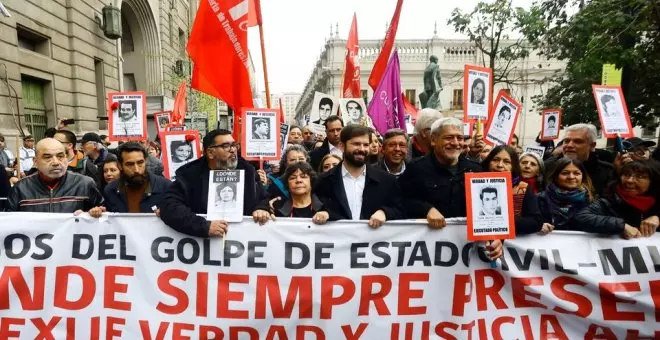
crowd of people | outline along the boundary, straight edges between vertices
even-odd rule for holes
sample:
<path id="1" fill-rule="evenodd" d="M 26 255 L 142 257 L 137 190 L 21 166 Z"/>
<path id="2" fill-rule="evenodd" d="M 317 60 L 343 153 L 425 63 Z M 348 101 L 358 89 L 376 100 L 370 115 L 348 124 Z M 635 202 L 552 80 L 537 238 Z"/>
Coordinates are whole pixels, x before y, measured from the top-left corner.
<path id="1" fill-rule="evenodd" d="M 446 227 L 447 219 L 467 215 L 464 175 L 471 172 L 511 172 L 516 234 L 549 233 L 555 230 L 571 230 L 633 238 L 653 236 L 660 223 L 660 168 L 657 149 L 650 154 L 655 143 L 634 137 L 624 141 L 624 150 L 615 153 L 596 148 L 597 129 L 591 124 L 578 124 L 566 127 L 564 138 L 557 146 L 545 144 L 546 154 L 523 153 L 516 136 L 510 145 L 489 146 L 480 135 L 464 136 L 463 122 L 431 109 L 424 109 L 418 114 L 412 138 L 401 129 L 393 129 L 380 136 L 372 129 L 359 125 L 345 125 L 338 116 L 329 116 L 325 122 L 325 134 L 315 135 L 309 127 L 291 127 L 287 146 L 279 164 L 266 168 L 240 158 L 240 147 L 229 130 L 211 130 L 202 140 L 202 157 L 177 168 L 175 182 L 164 178 L 158 142 L 122 142 L 117 149 L 110 149 L 106 136 L 87 132 L 79 144 L 74 133 L 64 129 L 53 129 L 34 146 L 34 138 L 26 136 L 19 156 L 21 167 L 17 169 L 14 155 L 5 148 L 4 137 L 0 136 L 0 197 L 8 197 L 2 208 L 7 211 L 83 213 L 98 217 L 105 212 L 132 213 L 156 213 L 168 226 L 182 233 L 201 237 L 224 236 L 230 226 L 225 220 L 207 221 L 203 216 L 207 211 L 210 170 L 245 170 L 243 213 L 262 225 L 277 217 L 311 218 L 316 225 L 336 220 L 367 220 L 370 227 L 377 228 L 388 221 L 400 219 L 425 219 L 431 229 Z M 502 241 L 487 242 L 487 254 L 493 259 L 502 255 Z"/>

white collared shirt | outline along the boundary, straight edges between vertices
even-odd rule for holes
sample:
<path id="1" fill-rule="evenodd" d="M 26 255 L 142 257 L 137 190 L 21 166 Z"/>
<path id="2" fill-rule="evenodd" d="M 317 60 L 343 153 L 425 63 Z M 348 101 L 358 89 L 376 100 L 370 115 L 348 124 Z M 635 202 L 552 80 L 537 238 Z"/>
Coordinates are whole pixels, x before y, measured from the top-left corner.
<path id="1" fill-rule="evenodd" d="M 392 172 L 387 165 L 386 161 L 383 160 L 383 163 L 388 173 L 394 176 L 399 176 L 403 174 L 406 169 L 406 165 L 404 161 L 400 172 L 396 173 Z"/>
<path id="2" fill-rule="evenodd" d="M 362 206 L 363 194 L 366 178 L 366 166 L 364 166 L 360 175 L 356 178 L 351 175 L 342 163 L 341 168 L 342 178 L 347 199 L 351 214 L 352 220 L 359 220 Z"/>
<path id="3" fill-rule="evenodd" d="M 343 152 L 340 148 L 336 147 L 330 143 L 329 144 L 329 150 L 330 154 L 333 154 L 338 156 L 343 159 Z"/>

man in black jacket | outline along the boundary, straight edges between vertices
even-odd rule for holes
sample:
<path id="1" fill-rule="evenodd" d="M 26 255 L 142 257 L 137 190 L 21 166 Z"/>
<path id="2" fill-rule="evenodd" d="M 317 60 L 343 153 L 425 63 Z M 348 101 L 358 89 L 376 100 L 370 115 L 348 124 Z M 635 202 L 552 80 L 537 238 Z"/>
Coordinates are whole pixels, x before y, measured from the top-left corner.
<path id="1" fill-rule="evenodd" d="M 105 187 L 104 194 L 107 211 L 111 212 L 126 213 L 150 213 L 157 210 L 171 184 L 171 182 L 163 177 L 148 172 L 146 168 L 148 153 L 138 142 L 128 142 L 119 146 L 118 151 L 118 164 L 121 174 L 119 179 L 110 183 Z"/>
<path id="2" fill-rule="evenodd" d="M 404 218 L 403 208 L 400 201 L 401 193 L 395 178 L 378 168 L 366 164 L 373 131 L 371 129 L 357 125 L 351 125 L 344 128 L 341 132 L 340 140 L 344 150 L 344 161 L 338 166 L 322 175 L 316 182 L 313 192 L 321 199 L 329 213 L 331 221 L 344 219 L 353 220 L 369 220 L 369 225 L 375 228 L 379 227 L 387 220 L 392 220 Z"/>
<path id="3" fill-rule="evenodd" d="M 311 164 L 313 169 L 318 169 L 323 157 L 330 153 L 333 153 L 341 156 L 343 152 L 342 151 L 340 141 L 340 136 L 343 126 L 343 122 L 340 117 L 334 115 L 327 118 L 325 122 L 327 138 L 324 141 L 321 147 L 314 149 L 310 154 Z"/>
<path id="4" fill-rule="evenodd" d="M 59 213 L 72 213 L 77 214 L 87 210 L 91 216 L 100 217 L 104 210 L 101 206 L 103 202 L 103 198 L 92 179 L 85 176 L 67 171 L 67 157 L 64 146 L 57 140 L 50 138 L 43 138 L 36 147 L 35 165 L 39 172 L 22 179 L 11 189 L 8 201 L 8 211 L 44 212 Z"/>
<path id="5" fill-rule="evenodd" d="M 589 177 L 597 194 L 601 196 L 605 188 L 607 188 L 609 183 L 615 179 L 615 170 L 612 164 L 607 162 L 601 161 L 595 151 L 597 135 L 597 131 L 594 125 L 588 124 L 577 124 L 567 127 L 562 145 L 562 154 L 545 160 L 546 174 L 550 174 L 554 169 L 555 162 L 562 157 L 567 157 L 573 159 L 577 159 L 583 162 Z"/>
<path id="6" fill-rule="evenodd" d="M 73 132 L 66 130 L 58 130 L 55 135 L 54 138 L 64 145 L 67 154 L 68 162 L 68 170 L 72 172 L 87 176 L 93 179 L 97 186 L 101 188 L 101 182 L 102 174 L 100 174 L 97 166 L 82 152 L 76 150 L 76 144 L 77 138 Z"/>
<path id="7" fill-rule="evenodd" d="M 222 129 L 210 131 L 203 139 L 204 156 L 179 168 L 176 172 L 176 180 L 169 189 L 160 205 L 160 218 L 169 226 L 178 231 L 189 235 L 205 237 L 212 236 L 224 236 L 228 226 L 227 222 L 219 220 L 209 221 L 196 214 L 207 214 L 209 175 L 209 170 L 230 170 L 234 169 L 245 170 L 244 199 L 243 215 L 251 216 L 258 203 L 267 198 L 266 194 L 258 179 L 255 169 L 244 160 L 237 157 L 238 144 L 234 140 L 230 131 Z"/>

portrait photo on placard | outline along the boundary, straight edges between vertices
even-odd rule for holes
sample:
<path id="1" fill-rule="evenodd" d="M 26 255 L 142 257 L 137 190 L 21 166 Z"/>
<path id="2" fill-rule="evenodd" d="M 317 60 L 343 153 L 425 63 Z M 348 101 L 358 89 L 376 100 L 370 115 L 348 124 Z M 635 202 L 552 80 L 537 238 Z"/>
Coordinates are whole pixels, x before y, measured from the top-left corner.
<path id="1" fill-rule="evenodd" d="M 307 121 L 310 122 L 323 125 L 328 117 L 333 115 L 337 115 L 339 108 L 339 101 L 335 97 L 319 92 L 315 92 L 314 100 L 312 104 L 311 115 Z"/>
<path id="2" fill-rule="evenodd" d="M 162 132 L 167 131 L 167 128 L 171 121 L 171 111 L 165 111 L 163 112 L 158 112 L 154 113 L 154 121 L 155 121 L 158 133 Z"/>
<path id="3" fill-rule="evenodd" d="M 277 119 L 278 111 L 268 109 L 253 109 L 255 110 L 246 109 L 244 116 L 245 122 L 243 126 L 244 132 L 242 136 L 243 140 L 241 151 L 244 158 L 251 160 L 257 160 L 261 158 L 264 160 L 271 160 L 277 158 L 279 154 L 280 140 L 280 131 Z"/>
<path id="4" fill-rule="evenodd" d="M 559 138 L 559 133 L 561 121 L 561 110 L 544 110 L 542 113 L 542 129 L 541 140 L 551 140 Z"/>
<path id="5" fill-rule="evenodd" d="M 487 125 L 487 131 L 485 137 L 486 142 L 492 145 L 504 145 L 509 143 L 514 130 L 520 105 L 501 91 L 494 106 L 495 108 L 491 117 Z"/>
<path id="6" fill-rule="evenodd" d="M 363 98 L 341 98 L 340 101 L 340 105 L 341 117 L 343 121 L 345 126 L 352 124 L 365 126 L 369 127 L 373 126 L 370 123 L 370 119 L 367 113 L 366 106 Z"/>
<path id="7" fill-rule="evenodd" d="M 143 92 L 117 92 L 108 94 L 108 104 L 111 109 L 108 116 L 109 124 L 109 136 L 111 140 L 116 141 L 141 140 L 145 139 L 147 135 L 146 116 L 146 94 Z"/>
<path id="8" fill-rule="evenodd" d="M 174 131 L 172 132 L 165 132 L 160 134 L 161 143 L 163 151 L 163 164 L 165 177 L 171 180 L 176 180 L 175 172 L 182 166 L 199 158 L 201 151 L 199 147 L 199 133 L 196 131 Z"/>
<path id="9" fill-rule="evenodd" d="M 222 220 L 230 222 L 238 222 L 242 221 L 244 197 L 244 170 L 215 170 L 210 171 L 207 210 L 207 220 Z"/>
<path id="10" fill-rule="evenodd" d="M 511 173 L 497 172 L 492 173 L 474 173 L 466 174 L 466 186 L 468 209 L 468 225 L 470 228 L 469 233 L 477 239 L 484 237 L 491 237 L 495 236 L 499 237 L 510 236 L 513 228 L 514 228 L 512 200 L 511 195 Z"/>
<path id="11" fill-rule="evenodd" d="M 489 68 L 478 67 L 470 65 L 465 65 L 464 76 L 464 97 L 465 119 L 476 119 L 487 120 L 489 114 L 491 99 L 491 83 L 492 73 Z"/>
<path id="12" fill-rule="evenodd" d="M 612 138 L 618 135 L 625 138 L 633 136 L 633 133 L 630 120 L 621 88 L 617 86 L 602 86 L 594 85 L 593 89 L 603 133 L 608 138 Z"/>

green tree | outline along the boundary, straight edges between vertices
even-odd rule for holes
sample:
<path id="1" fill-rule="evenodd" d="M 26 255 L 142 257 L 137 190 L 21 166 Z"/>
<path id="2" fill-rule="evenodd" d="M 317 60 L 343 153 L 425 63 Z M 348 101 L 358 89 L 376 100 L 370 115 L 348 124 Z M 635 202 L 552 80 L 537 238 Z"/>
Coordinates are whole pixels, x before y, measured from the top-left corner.
<path id="1" fill-rule="evenodd" d="M 493 84 L 503 83 L 514 85 L 530 84 L 522 72 L 515 72 L 519 61 L 529 56 L 531 48 L 525 39 L 525 35 L 522 30 L 529 29 L 539 24 L 539 14 L 520 8 L 514 8 L 509 0 L 497 0 L 491 3 L 479 2 L 471 12 L 464 12 L 457 8 L 452 11 L 448 24 L 453 27 L 455 31 L 466 35 L 476 48 L 479 56 L 483 56 L 479 61 L 483 66 L 493 69 Z"/>
<path id="2" fill-rule="evenodd" d="M 623 71 L 622 86 L 628 110 L 633 124 L 645 127 L 655 127 L 659 124 L 657 118 L 660 112 L 660 91 L 657 86 L 660 82 L 660 5 L 654 0 L 595 0 L 591 1 L 563 0 L 543 0 L 534 5 L 530 11 L 537 13 L 543 25 L 530 26 L 523 31 L 528 41 L 546 57 L 566 61 L 566 71 L 555 75 L 552 85 L 545 95 L 534 98 L 537 104 L 544 107 L 562 107 L 565 113 L 564 124 L 587 122 L 599 125 L 591 84 L 601 84 L 602 64 L 614 64 Z"/>

